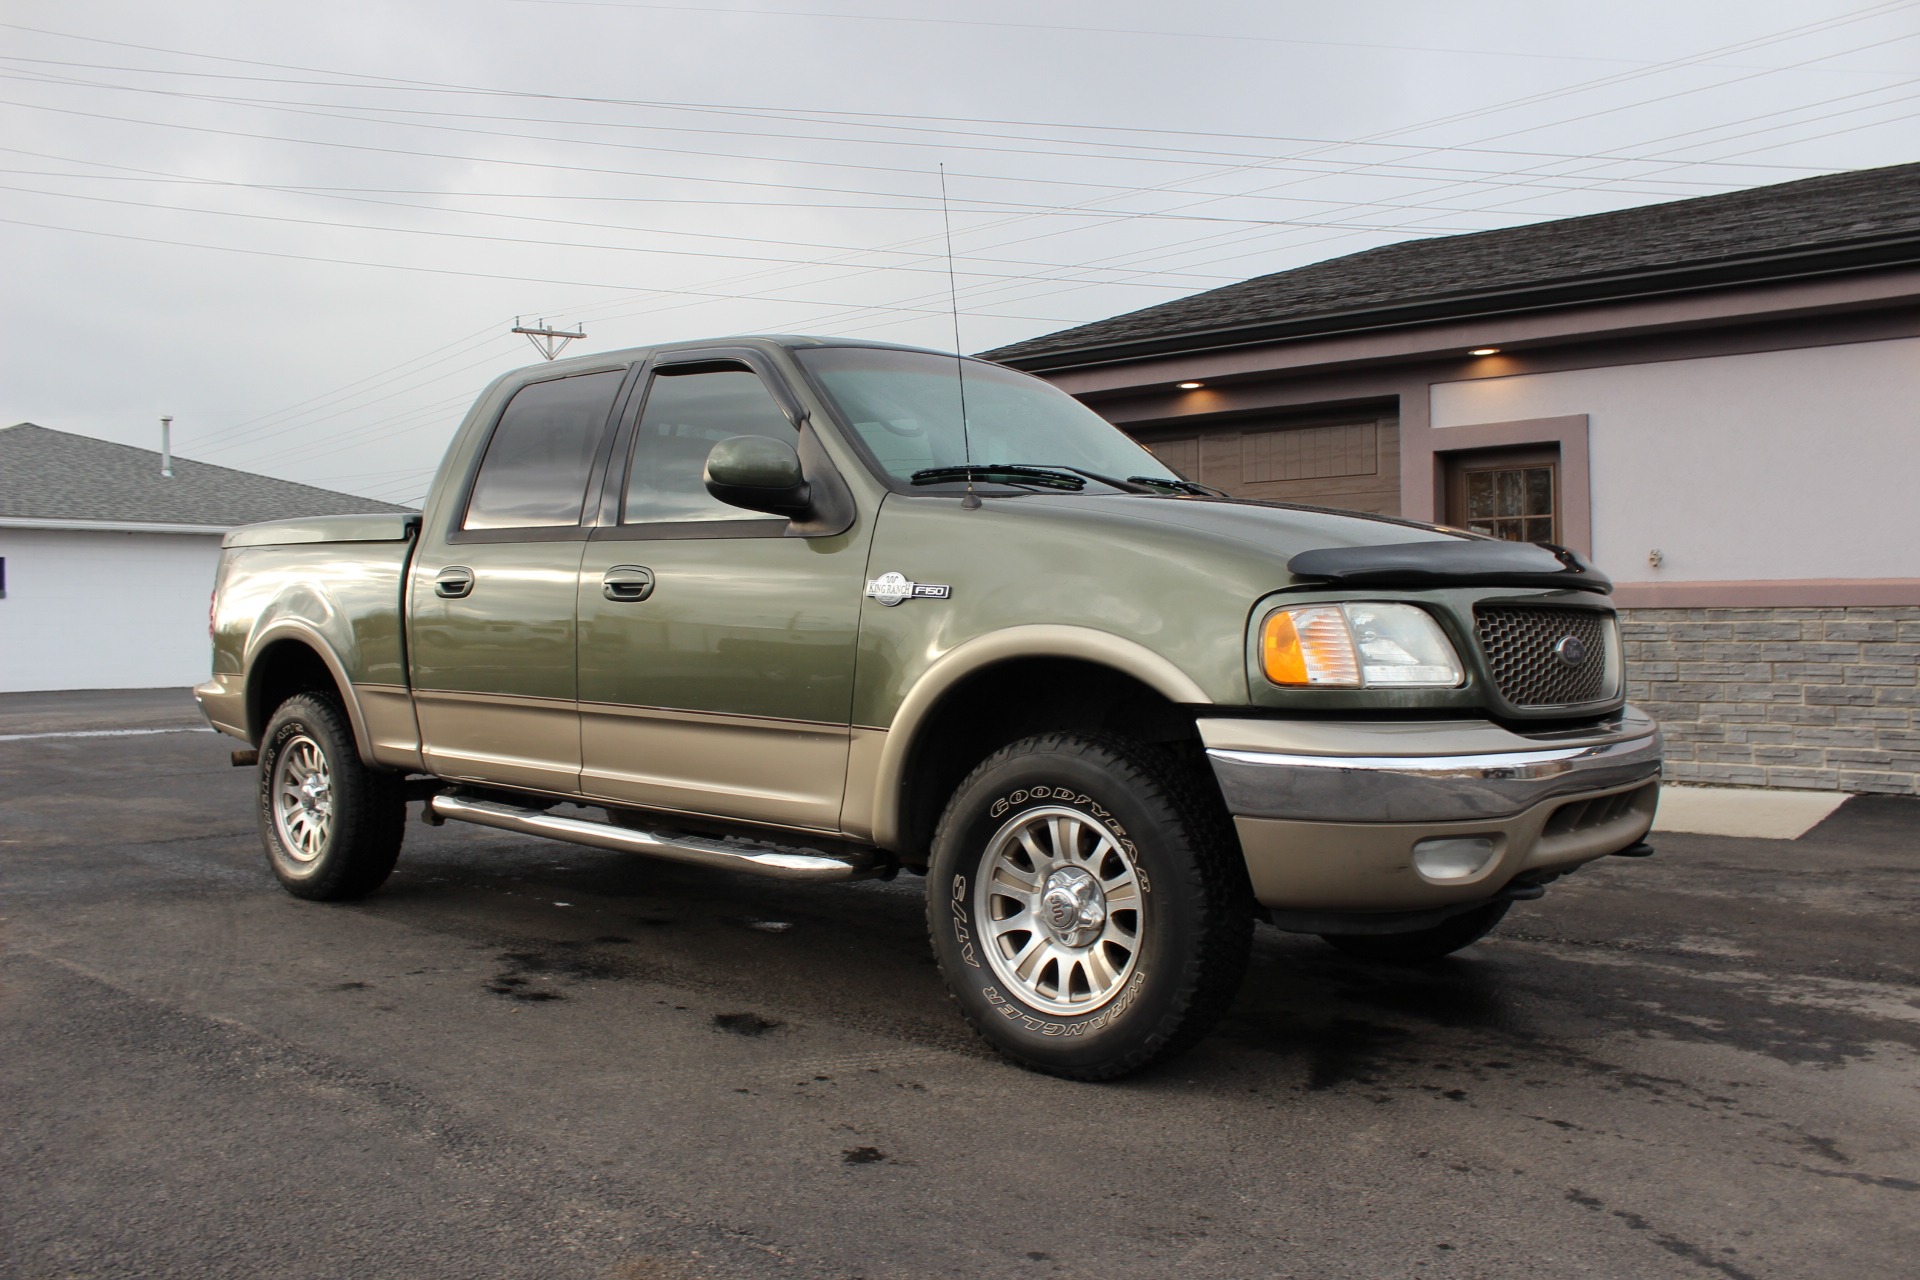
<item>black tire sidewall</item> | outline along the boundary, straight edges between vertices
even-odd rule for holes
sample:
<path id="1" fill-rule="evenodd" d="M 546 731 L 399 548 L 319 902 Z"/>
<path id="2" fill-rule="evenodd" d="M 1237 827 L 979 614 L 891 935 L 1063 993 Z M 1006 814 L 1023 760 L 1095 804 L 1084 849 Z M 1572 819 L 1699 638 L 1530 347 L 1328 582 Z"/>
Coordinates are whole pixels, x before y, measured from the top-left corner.
<path id="1" fill-rule="evenodd" d="M 1175 803 L 1155 786 L 1128 785 L 1114 765 L 1139 767 L 1115 751 L 1070 738 L 1021 742 L 994 756 L 957 791 L 941 824 L 929 868 L 929 933 L 948 986 L 969 1021 L 1004 1052 L 1030 1065 L 1067 1074 L 1108 1074 L 1107 1068 L 1133 1058 L 1147 1059 L 1171 1035 L 1192 997 L 1202 915 L 1207 908 L 1192 866 L 1192 833 Z M 1048 807 L 1072 808 L 1101 824 L 1134 862 L 1142 900 L 1142 943 L 1134 970 L 1120 993 L 1089 1014 L 1061 1015 L 1029 1005 L 994 972 L 982 948 L 991 945 L 975 917 L 974 888 L 993 835 L 1027 811 Z"/>

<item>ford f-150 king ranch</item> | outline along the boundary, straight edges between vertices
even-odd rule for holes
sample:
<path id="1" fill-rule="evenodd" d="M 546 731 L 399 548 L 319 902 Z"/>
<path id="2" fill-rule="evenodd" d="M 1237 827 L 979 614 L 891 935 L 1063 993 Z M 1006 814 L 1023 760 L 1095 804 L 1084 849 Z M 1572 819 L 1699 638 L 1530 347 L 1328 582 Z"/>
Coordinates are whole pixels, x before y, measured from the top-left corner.
<path id="1" fill-rule="evenodd" d="M 213 605 L 213 676 L 195 692 L 212 725 L 253 745 L 260 828 L 272 870 L 295 896 L 330 900 L 371 893 L 395 866 L 411 799 L 429 822 L 458 821 L 760 875 L 819 881 L 923 872 L 931 943 L 958 1006 L 979 1033 L 1019 1063 L 1078 1079 L 1111 1078 L 1180 1051 L 1202 1036 L 1236 993 L 1257 917 L 1366 958 L 1419 962 L 1466 947 L 1550 881 L 1602 855 L 1644 853 L 1659 788 L 1660 733 L 1628 704 L 1609 581 L 1573 552 L 1385 518 L 1232 498 L 1190 481 L 1049 383 L 984 362 L 885 344 L 773 336 L 672 344 L 558 361 L 503 376 L 486 389 L 453 440 L 421 513 L 285 520 L 227 535 Z"/>

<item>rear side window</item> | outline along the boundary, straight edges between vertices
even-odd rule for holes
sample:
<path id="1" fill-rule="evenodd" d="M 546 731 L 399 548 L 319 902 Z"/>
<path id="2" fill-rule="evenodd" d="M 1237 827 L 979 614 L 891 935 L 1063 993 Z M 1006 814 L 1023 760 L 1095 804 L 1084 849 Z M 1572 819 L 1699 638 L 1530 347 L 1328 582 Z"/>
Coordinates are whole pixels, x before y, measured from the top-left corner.
<path id="1" fill-rule="evenodd" d="M 624 524 L 754 519 L 756 514 L 719 502 L 706 491 L 703 480 L 705 461 L 714 444 L 733 436 L 758 435 L 796 443 L 797 432 L 759 377 L 744 367 L 705 365 L 684 372 L 668 369 L 655 374 L 635 436 L 622 517 Z"/>
<path id="2" fill-rule="evenodd" d="M 617 370 L 538 382 L 521 388 L 509 402 L 490 439 L 471 493 L 463 528 L 483 530 L 572 526 L 579 524 L 589 476 L 615 397 L 626 374 Z"/>

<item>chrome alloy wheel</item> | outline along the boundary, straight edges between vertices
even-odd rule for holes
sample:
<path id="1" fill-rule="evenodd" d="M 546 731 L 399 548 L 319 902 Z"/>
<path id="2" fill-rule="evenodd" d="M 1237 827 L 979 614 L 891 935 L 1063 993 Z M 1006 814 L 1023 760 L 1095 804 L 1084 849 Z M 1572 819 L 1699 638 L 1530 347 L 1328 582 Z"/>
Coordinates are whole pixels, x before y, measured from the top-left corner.
<path id="1" fill-rule="evenodd" d="M 1004 825 L 989 842 L 974 893 L 974 909 L 985 935 L 985 952 L 995 974 L 1031 1007 L 1059 1015 L 1081 1015 L 1101 1008 L 1121 991 L 1134 971 L 1141 947 L 1143 906 L 1136 869 L 1130 856 L 1103 825 L 1072 808 L 1052 806 L 1026 811 Z"/>
<path id="2" fill-rule="evenodd" d="M 324 752 L 313 738 L 299 733 L 282 746 L 274 765 L 271 789 L 275 829 L 288 856 L 300 863 L 313 863 L 325 849 L 333 817 L 331 774 Z"/>

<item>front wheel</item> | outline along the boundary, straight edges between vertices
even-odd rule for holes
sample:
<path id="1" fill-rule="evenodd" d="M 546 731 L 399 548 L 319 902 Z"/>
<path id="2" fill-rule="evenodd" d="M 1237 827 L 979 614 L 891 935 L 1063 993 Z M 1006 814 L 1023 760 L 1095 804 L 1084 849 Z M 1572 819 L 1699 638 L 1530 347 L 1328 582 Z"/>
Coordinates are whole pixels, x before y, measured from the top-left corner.
<path id="1" fill-rule="evenodd" d="M 1478 941 L 1494 929 L 1509 911 L 1510 902 L 1502 901 L 1485 904 L 1454 916 L 1431 928 L 1412 932 L 1380 935 L 1339 934 L 1322 936 L 1325 941 L 1344 953 L 1367 960 L 1408 963 L 1438 960 Z"/>
<path id="2" fill-rule="evenodd" d="M 343 710 L 331 696 L 304 693 L 285 700 L 270 720 L 259 749 L 258 819 L 270 866 L 288 893 L 312 900 L 342 900 L 365 896 L 381 886 L 394 869 L 405 830 L 405 801 L 399 775 L 363 764 Z"/>
<path id="3" fill-rule="evenodd" d="M 1211 1029 L 1238 989 L 1251 947 L 1251 904 L 1237 847 L 1218 807 L 1177 763 L 1125 742 L 1061 734 L 1025 739 L 990 755 L 955 791 L 936 832 L 928 878 L 930 938 L 950 991 L 971 1025 L 1002 1053 L 1033 1069 L 1078 1079 L 1113 1079 L 1185 1050 Z"/>

